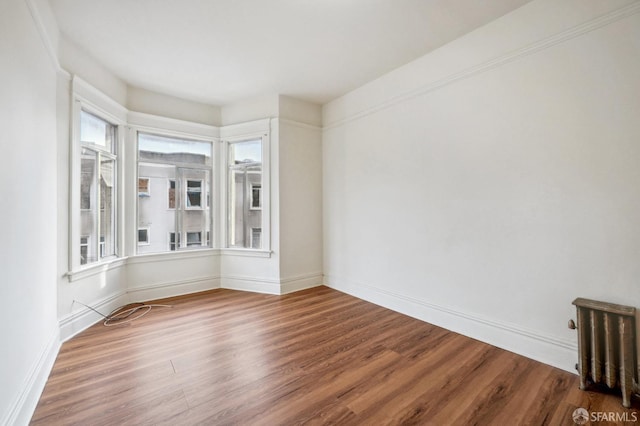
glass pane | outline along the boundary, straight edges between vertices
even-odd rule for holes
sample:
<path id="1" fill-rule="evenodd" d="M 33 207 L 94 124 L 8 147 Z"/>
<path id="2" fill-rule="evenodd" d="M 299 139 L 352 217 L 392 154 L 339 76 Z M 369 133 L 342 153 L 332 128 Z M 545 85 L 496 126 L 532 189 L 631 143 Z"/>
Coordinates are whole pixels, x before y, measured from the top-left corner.
<path id="1" fill-rule="evenodd" d="M 116 209 L 115 208 L 115 160 L 106 158 L 101 158 L 100 173 L 100 243 L 101 247 L 100 256 L 105 257 L 116 255 L 116 243 L 115 220 Z"/>
<path id="2" fill-rule="evenodd" d="M 138 137 L 139 161 L 158 162 L 168 164 L 212 165 L 212 147 L 211 143 L 205 142 L 181 139 L 142 133 L 139 133 Z"/>
<path id="3" fill-rule="evenodd" d="M 201 246 L 201 232 L 187 232 L 187 246 Z"/>
<path id="4" fill-rule="evenodd" d="M 229 239 L 228 243 L 230 247 L 255 248 L 262 248 L 261 232 L 262 224 L 262 140 L 258 139 L 249 141 L 230 144 L 229 149 L 230 154 L 229 163 L 229 208 L 228 231 Z"/>
<path id="5" fill-rule="evenodd" d="M 175 209 L 176 205 L 176 183 L 175 179 L 171 179 L 170 181 L 169 179 L 168 198 L 168 208 L 171 209 Z"/>
<path id="6" fill-rule="evenodd" d="M 141 161 L 138 165 L 138 175 L 143 177 L 147 182 L 148 195 L 138 197 L 138 229 L 149 229 L 148 235 L 143 244 L 137 247 L 137 253 L 151 253 L 166 252 L 170 250 L 169 239 L 170 233 L 176 232 L 176 216 L 175 205 L 170 208 L 166 195 L 167 188 L 171 188 L 171 181 L 175 192 L 176 180 L 176 166 L 169 164 L 145 163 Z"/>
<path id="7" fill-rule="evenodd" d="M 114 152 L 115 132 L 115 126 L 85 111 L 81 111 L 80 123 L 80 138 L 82 144 L 89 144 L 96 145 L 109 152 Z"/>
<path id="8" fill-rule="evenodd" d="M 97 242 L 98 236 L 97 228 L 98 220 L 98 193 L 97 189 L 98 179 L 98 154 L 94 151 L 83 148 L 81 152 L 80 204 L 81 208 L 80 217 L 80 264 L 86 264 L 94 262 L 98 260 L 98 246 Z"/>
<path id="9" fill-rule="evenodd" d="M 210 207 L 207 201 L 209 198 L 209 191 L 210 171 L 203 169 L 179 168 L 177 182 L 183 184 L 183 190 L 178 192 L 183 198 L 183 202 L 179 199 L 177 203 L 177 229 L 182 232 L 186 232 L 186 244 L 182 247 L 196 247 L 209 246 L 209 242 L 203 240 L 203 236 L 206 236 L 210 229 L 211 220 Z M 185 208 L 179 208 L 182 204 Z"/>
<path id="10" fill-rule="evenodd" d="M 230 144 L 230 164 L 255 163 L 262 163 L 262 142 L 261 138 L 256 140 L 252 140 Z"/>
<path id="11" fill-rule="evenodd" d="M 190 208 L 202 208 L 202 203 L 201 199 L 202 197 L 202 181 L 194 180 L 187 180 L 186 191 L 187 191 L 186 195 L 187 207 Z"/>

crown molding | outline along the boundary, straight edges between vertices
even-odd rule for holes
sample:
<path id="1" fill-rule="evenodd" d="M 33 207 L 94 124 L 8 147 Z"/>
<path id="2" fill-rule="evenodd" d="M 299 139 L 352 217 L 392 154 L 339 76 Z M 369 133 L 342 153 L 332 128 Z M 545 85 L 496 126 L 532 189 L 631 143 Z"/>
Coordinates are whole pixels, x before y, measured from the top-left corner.
<path id="1" fill-rule="evenodd" d="M 398 104 L 434 91 L 454 83 L 497 68 L 520 59 L 547 49 L 633 15 L 640 12 L 640 0 L 629 5 L 616 9 L 605 14 L 569 28 L 559 33 L 549 36 L 520 48 L 449 75 L 445 77 L 405 92 L 345 117 L 326 124 L 322 130 L 328 130 L 342 126 L 348 123 L 370 115 Z"/>

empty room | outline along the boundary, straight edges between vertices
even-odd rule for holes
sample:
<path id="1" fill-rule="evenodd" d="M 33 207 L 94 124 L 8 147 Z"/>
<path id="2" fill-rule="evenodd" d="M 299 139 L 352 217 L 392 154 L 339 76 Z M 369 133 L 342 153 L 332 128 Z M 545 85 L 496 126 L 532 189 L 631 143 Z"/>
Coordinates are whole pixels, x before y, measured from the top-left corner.
<path id="1" fill-rule="evenodd" d="M 509 425 L 639 424 L 640 409 L 640 0 L 159 0 L 1 0 L 0 5 L 0 109 L 4 163 L 1 182 L 3 235 L 0 325 L 0 425 L 280 425 L 303 424 L 372 425 Z"/>

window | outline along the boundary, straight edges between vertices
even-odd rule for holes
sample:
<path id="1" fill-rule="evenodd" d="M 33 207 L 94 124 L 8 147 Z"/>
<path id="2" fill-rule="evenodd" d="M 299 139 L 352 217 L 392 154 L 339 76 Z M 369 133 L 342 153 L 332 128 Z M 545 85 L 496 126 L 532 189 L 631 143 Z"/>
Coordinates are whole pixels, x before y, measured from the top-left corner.
<path id="1" fill-rule="evenodd" d="M 186 194 L 187 208 L 202 208 L 202 181 L 192 180 L 187 180 L 186 190 Z"/>
<path id="2" fill-rule="evenodd" d="M 202 233 L 200 232 L 187 232 L 187 246 L 190 247 L 197 246 L 201 246 L 202 244 L 202 238 L 201 240 Z"/>
<path id="3" fill-rule="evenodd" d="M 116 254 L 116 173 L 117 169 L 116 140 L 117 126 L 101 118 L 81 109 L 80 114 L 80 139 L 79 143 L 80 155 L 80 177 L 79 181 L 80 191 L 80 218 L 79 223 L 80 229 L 79 260 L 81 265 L 93 263 Z"/>
<path id="4" fill-rule="evenodd" d="M 80 237 L 80 264 L 82 265 L 86 264 L 88 259 L 89 241 L 88 242 L 89 238 L 88 236 L 84 236 Z"/>
<path id="5" fill-rule="evenodd" d="M 211 231 L 212 210 L 209 204 L 212 170 L 212 142 L 198 141 L 139 132 L 137 137 L 138 141 L 138 176 L 148 180 L 148 188 L 167 187 L 167 198 L 161 197 L 138 198 L 138 207 L 137 212 L 138 228 L 148 228 L 153 235 L 169 235 L 169 243 L 156 238 L 144 246 L 138 245 L 138 253 L 155 253 L 210 246 L 209 240 L 203 241 L 202 237 Z M 181 244 L 180 235 L 187 238 Z"/>
<path id="6" fill-rule="evenodd" d="M 261 237 L 254 238 L 253 229 L 261 229 L 263 216 L 261 211 L 262 201 L 262 138 L 251 140 L 229 143 L 228 172 L 228 246 L 233 247 L 258 249 L 262 247 Z"/>
<path id="7" fill-rule="evenodd" d="M 168 196 L 168 208 L 171 209 L 175 209 L 175 205 L 176 196 L 175 198 L 176 188 L 176 183 L 175 179 L 170 179 L 169 181 Z"/>
<path id="8" fill-rule="evenodd" d="M 260 248 L 261 246 L 261 241 L 262 229 L 260 228 L 251 228 L 251 248 Z"/>
<path id="9" fill-rule="evenodd" d="M 142 228 L 138 229 L 138 244 L 141 245 L 148 245 L 150 244 L 149 235 L 149 228 Z"/>
<path id="10" fill-rule="evenodd" d="M 261 204 L 261 191 L 262 185 L 257 183 L 253 183 L 251 184 L 250 193 L 251 198 L 250 203 L 250 209 L 253 210 L 257 210 L 261 209 L 262 205 Z"/>
<path id="11" fill-rule="evenodd" d="M 150 196 L 149 185 L 149 179 L 147 178 L 139 178 L 138 181 L 138 196 L 146 197 Z"/>
<path id="12" fill-rule="evenodd" d="M 169 249 L 170 251 L 174 251 L 178 249 L 180 245 L 180 236 L 179 232 L 178 234 L 174 232 L 170 232 L 169 235 Z"/>

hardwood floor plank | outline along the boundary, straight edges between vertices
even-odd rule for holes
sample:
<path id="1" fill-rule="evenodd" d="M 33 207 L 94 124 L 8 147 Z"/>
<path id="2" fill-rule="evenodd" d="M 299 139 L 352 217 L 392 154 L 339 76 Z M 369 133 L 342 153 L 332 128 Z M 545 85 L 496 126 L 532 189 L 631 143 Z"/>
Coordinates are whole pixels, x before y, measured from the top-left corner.
<path id="1" fill-rule="evenodd" d="M 638 398 L 634 398 L 631 410 L 622 408 L 618 394 L 579 391 L 576 376 L 324 287 L 319 287 L 282 296 L 248 293 L 222 289 L 154 301 L 171 308 L 154 308 L 147 315 L 127 324 L 105 327 L 99 323 L 63 344 L 31 422 L 35 425 L 125 425 L 130 424 L 201 425 L 412 425 L 480 424 L 572 425 L 571 415 L 576 408 L 638 415 Z"/>

